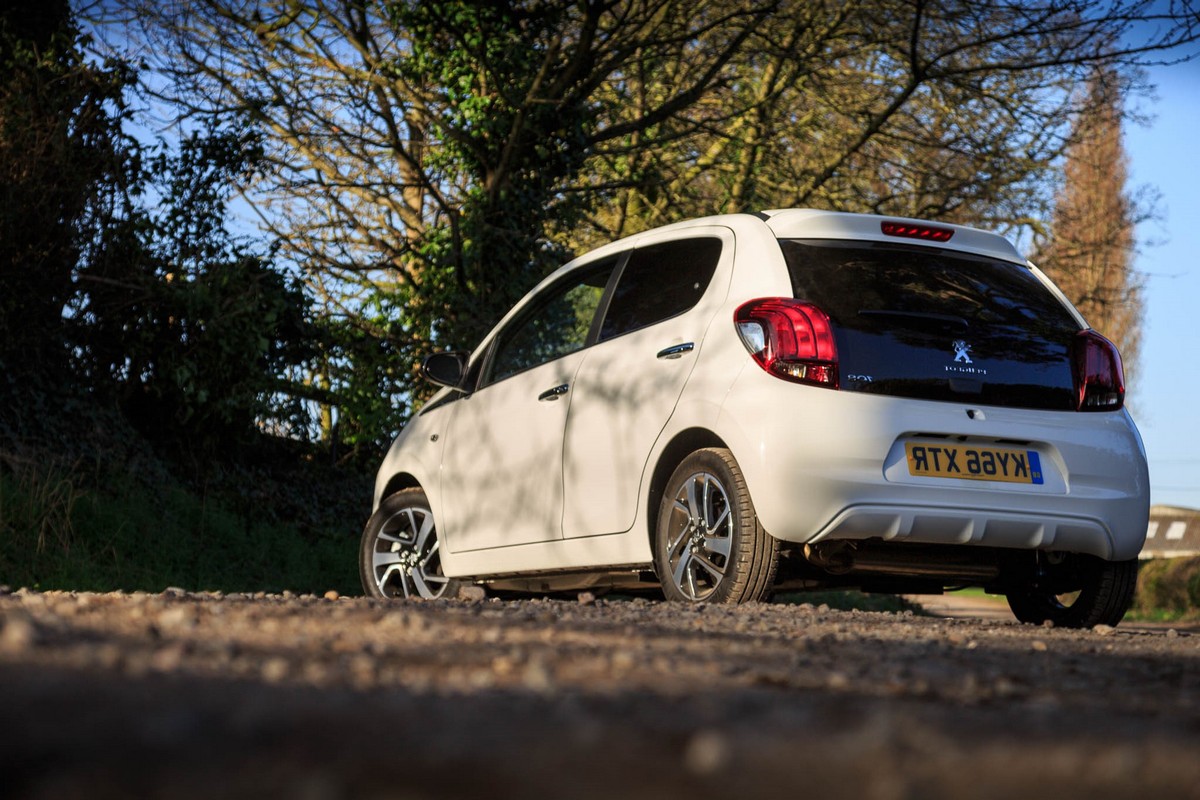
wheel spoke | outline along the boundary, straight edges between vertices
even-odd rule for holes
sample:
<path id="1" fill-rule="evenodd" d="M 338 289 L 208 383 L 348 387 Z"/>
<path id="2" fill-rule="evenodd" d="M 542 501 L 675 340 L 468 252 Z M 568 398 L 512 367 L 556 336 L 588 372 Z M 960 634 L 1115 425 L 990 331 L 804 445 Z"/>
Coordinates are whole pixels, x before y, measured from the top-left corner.
<path id="1" fill-rule="evenodd" d="M 686 594 L 685 575 L 688 571 L 689 563 L 691 559 L 692 555 L 690 551 L 685 551 L 678 559 L 672 574 L 672 579 L 677 587 Z"/>
<path id="2" fill-rule="evenodd" d="M 687 594 L 690 599 L 694 600 L 698 598 L 698 593 L 696 583 L 696 572 L 692 564 L 695 559 L 695 554 L 691 553 L 689 559 L 689 567 L 686 572 L 688 588 Z"/>
<path id="3" fill-rule="evenodd" d="M 714 584 L 724 577 L 724 570 L 718 567 L 714 564 L 702 553 L 695 553 L 693 557 L 693 561 L 708 572 L 714 579 Z"/>
<path id="4" fill-rule="evenodd" d="M 437 571 L 432 571 L 428 568 L 430 563 L 438 553 L 440 545 L 439 539 L 434 537 L 427 552 L 424 557 L 413 569 L 413 581 L 420 580 L 424 582 L 429 597 L 439 596 L 449 582 L 449 579 L 440 573 L 440 563 Z M 430 584 L 436 585 L 432 588 Z"/>
<path id="5" fill-rule="evenodd" d="M 408 573 L 415 587 L 415 594 L 420 597 L 425 598 L 431 598 L 435 595 L 430 589 L 421 570 L 415 569 Z"/>
<path id="6" fill-rule="evenodd" d="M 417 531 L 416 535 L 415 548 L 418 553 L 422 552 L 428 539 L 434 528 L 434 521 L 431 513 L 425 512 L 418 530 L 414 519 L 414 529 Z"/>
<path id="7" fill-rule="evenodd" d="M 399 564 L 402 560 L 401 553 L 392 551 L 386 551 L 384 552 L 375 552 L 373 555 L 373 564 L 376 569 L 382 566 L 395 564 Z"/>
<path id="8" fill-rule="evenodd" d="M 440 542 L 435 538 L 429 550 L 424 555 L 419 562 L 419 566 L 424 570 L 430 561 L 438 553 Z"/>
<path id="9" fill-rule="evenodd" d="M 674 557 L 680 553 L 686 546 L 690 530 L 690 526 L 684 525 L 680 531 L 678 537 L 668 543 L 667 553 L 669 557 Z"/>
<path id="10" fill-rule="evenodd" d="M 691 522 L 694 518 L 684 500 L 688 499 L 682 490 L 675 498 L 673 502 L 673 509 L 675 513 L 671 514 L 670 519 L 673 523 L 679 514 L 685 517 L 680 525 L 678 533 L 674 538 L 668 540 L 667 549 L 667 556 L 673 559 L 681 550 L 685 546 L 692 529 Z"/>
<path id="11" fill-rule="evenodd" d="M 400 582 L 403 594 L 407 597 L 407 590 L 404 584 L 404 573 L 400 566 L 394 564 L 387 567 L 378 578 L 380 590 L 386 594 L 386 586 L 393 575 L 398 573 L 401 577 Z"/>
<path id="12" fill-rule="evenodd" d="M 728 559 L 731 551 L 731 539 L 727 536 L 705 536 L 704 541 L 704 549 L 709 552 L 722 556 Z"/>
<path id="13" fill-rule="evenodd" d="M 701 517 L 701 509 L 698 503 L 696 492 L 697 476 L 687 479 L 687 501 L 689 517 L 693 521 L 698 521 Z"/>
<path id="14" fill-rule="evenodd" d="M 400 538 L 394 534 L 382 531 L 377 536 L 378 540 L 384 541 L 396 544 L 407 546 L 411 545 L 411 539 Z"/>
<path id="15" fill-rule="evenodd" d="M 726 507 L 719 516 L 718 519 L 710 524 L 706 522 L 706 534 L 713 535 L 718 528 L 723 526 L 726 521 L 730 516 L 730 510 L 727 505 Z"/>

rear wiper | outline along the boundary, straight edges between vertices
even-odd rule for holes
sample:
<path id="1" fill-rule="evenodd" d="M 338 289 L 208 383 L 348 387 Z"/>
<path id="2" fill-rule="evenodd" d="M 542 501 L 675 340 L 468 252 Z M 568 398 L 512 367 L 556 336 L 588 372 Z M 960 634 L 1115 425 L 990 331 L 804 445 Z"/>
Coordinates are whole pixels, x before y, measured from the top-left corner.
<path id="1" fill-rule="evenodd" d="M 857 312 L 859 316 L 876 317 L 890 317 L 918 321 L 935 322 L 955 325 L 965 328 L 969 328 L 968 320 L 956 316 L 924 312 L 915 312 L 896 310 L 875 310 L 861 309 Z"/>

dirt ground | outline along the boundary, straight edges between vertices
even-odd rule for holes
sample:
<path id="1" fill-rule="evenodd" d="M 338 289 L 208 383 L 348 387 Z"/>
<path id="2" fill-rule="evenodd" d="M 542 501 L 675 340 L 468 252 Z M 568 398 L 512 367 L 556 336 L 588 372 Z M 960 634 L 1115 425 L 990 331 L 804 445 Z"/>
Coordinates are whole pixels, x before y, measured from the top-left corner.
<path id="1" fill-rule="evenodd" d="M 1024 626 L 1005 620 L 834 611 L 809 605 L 687 606 L 640 600 L 487 600 L 384 603 L 357 598 L 191 594 L 44 594 L 0 592 L 0 798 L 244 797 L 341 798 L 526 798 L 841 797 L 874 800 L 977 797 L 1200 798 L 1200 635 L 1168 629 L 1112 628 L 1079 631 Z"/>

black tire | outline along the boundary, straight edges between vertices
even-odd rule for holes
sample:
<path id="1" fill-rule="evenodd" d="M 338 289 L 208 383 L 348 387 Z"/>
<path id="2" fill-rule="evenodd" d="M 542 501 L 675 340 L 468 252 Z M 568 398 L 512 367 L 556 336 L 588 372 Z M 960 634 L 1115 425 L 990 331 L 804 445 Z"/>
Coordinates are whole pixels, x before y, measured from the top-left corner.
<path id="1" fill-rule="evenodd" d="M 658 513 L 655 541 L 655 561 L 665 597 L 671 601 L 730 603 L 754 602 L 767 599 L 773 590 L 781 545 L 759 525 L 740 467 L 727 449 L 709 448 L 692 452 L 676 469 L 669 480 Z"/>
<path id="2" fill-rule="evenodd" d="M 367 523 L 361 540 L 359 555 L 360 578 L 365 595 L 376 598 L 418 598 L 431 599 L 456 596 L 460 587 L 458 582 L 445 577 L 442 571 L 437 531 L 426 495 L 420 488 L 408 488 L 384 498 Z"/>
<path id="3" fill-rule="evenodd" d="M 1042 625 L 1048 621 L 1057 627 L 1090 628 L 1099 625 L 1115 626 L 1122 620 L 1132 603 L 1136 586 L 1138 563 L 1136 559 L 1127 561 L 1105 561 L 1094 557 L 1078 556 L 1072 566 L 1076 591 L 1063 595 L 1050 590 L 1020 590 L 1007 593 L 1008 604 L 1020 622 Z"/>

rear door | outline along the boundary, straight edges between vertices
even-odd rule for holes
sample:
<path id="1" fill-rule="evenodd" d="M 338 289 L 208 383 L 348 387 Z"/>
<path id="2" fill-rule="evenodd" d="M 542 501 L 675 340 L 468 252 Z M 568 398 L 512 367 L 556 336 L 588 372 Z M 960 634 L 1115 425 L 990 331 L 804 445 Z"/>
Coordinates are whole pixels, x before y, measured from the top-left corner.
<path id="1" fill-rule="evenodd" d="M 564 507 L 563 530 L 566 538 L 621 532 L 631 528 L 637 509 L 639 484 L 649 453 L 672 412 L 693 367 L 707 325 L 726 292 L 733 255 L 733 234 L 726 228 L 702 228 L 689 231 L 687 238 L 668 238 L 638 245 L 621 271 L 603 318 L 598 343 L 590 348 L 577 374 L 566 427 L 563 462 Z"/>

